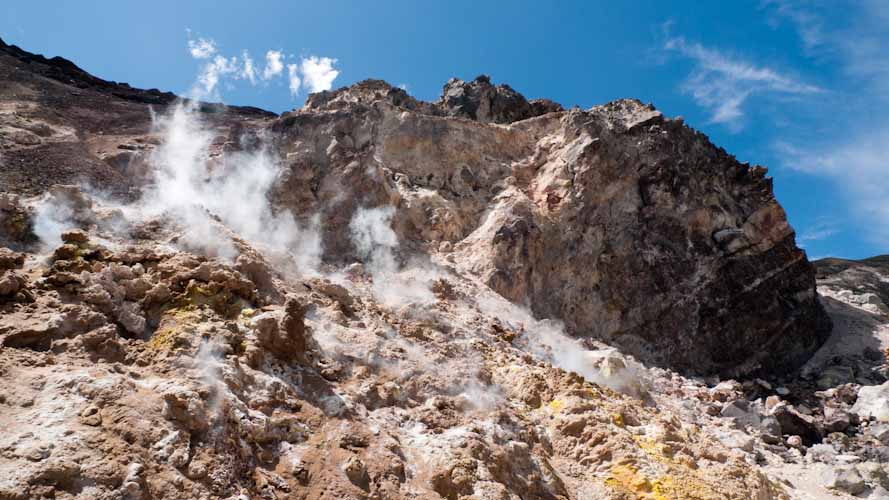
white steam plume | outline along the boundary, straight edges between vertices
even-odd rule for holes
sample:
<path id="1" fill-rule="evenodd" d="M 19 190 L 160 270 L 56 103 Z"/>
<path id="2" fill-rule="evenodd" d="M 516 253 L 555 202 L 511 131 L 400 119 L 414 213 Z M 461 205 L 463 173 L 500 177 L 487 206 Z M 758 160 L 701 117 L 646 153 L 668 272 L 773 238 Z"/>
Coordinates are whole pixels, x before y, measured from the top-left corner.
<path id="1" fill-rule="evenodd" d="M 188 48 L 192 57 L 196 59 L 207 59 L 216 53 L 216 49 L 215 42 L 211 39 L 199 38 L 196 40 L 190 39 L 188 42 Z"/>
<path id="2" fill-rule="evenodd" d="M 394 252 L 398 245 L 397 235 L 390 227 L 392 217 L 395 211 L 394 207 L 388 206 L 368 209 L 361 208 L 357 210 L 350 222 L 351 239 L 373 280 L 373 292 L 381 303 L 390 307 L 395 307 L 410 304 L 427 304 L 435 302 L 435 297 L 430 288 L 430 283 L 439 275 L 433 270 L 419 266 L 415 266 L 402 270 L 396 260 Z"/>
<path id="3" fill-rule="evenodd" d="M 248 80 L 252 84 L 250 85 L 255 85 L 256 81 L 256 72 L 253 60 L 249 54 L 245 49 L 242 53 L 243 67 L 240 74 L 240 78 Z"/>
<path id="4" fill-rule="evenodd" d="M 211 61 L 205 64 L 202 68 L 198 78 L 198 82 L 192 87 L 191 96 L 195 99 L 213 99 L 218 100 L 219 96 L 216 90 L 222 76 L 238 74 L 238 61 L 237 57 L 227 58 L 217 54 Z"/>
<path id="5" fill-rule="evenodd" d="M 155 183 L 146 191 L 140 204 L 141 214 L 154 216 L 163 214 L 174 217 L 186 228 L 182 242 L 189 248 L 202 249 L 209 254 L 234 259 L 236 252 L 229 238 L 217 230 L 211 216 L 218 217 L 225 225 L 247 241 L 281 253 L 290 253 L 302 271 L 314 271 L 320 263 L 321 241 L 316 229 L 300 227 L 289 211 L 273 211 L 267 194 L 280 173 L 280 164 L 264 146 L 255 151 L 227 153 L 213 165 L 208 161 L 213 135 L 204 125 L 195 111 L 187 105 L 177 105 L 170 114 L 156 119 L 155 128 L 163 136 L 163 142 L 152 154 L 149 161 L 155 168 Z"/>
<path id="6" fill-rule="evenodd" d="M 487 293 L 477 297 L 478 308 L 485 314 L 494 317 L 520 333 L 530 353 L 538 359 L 545 360 L 564 370 L 578 373 L 589 381 L 612 389 L 616 391 L 639 397 L 645 396 L 646 383 L 643 367 L 631 359 L 622 356 L 613 348 L 590 350 L 578 341 L 566 335 L 562 322 L 548 319 L 537 320 L 525 309 L 493 293 Z"/>

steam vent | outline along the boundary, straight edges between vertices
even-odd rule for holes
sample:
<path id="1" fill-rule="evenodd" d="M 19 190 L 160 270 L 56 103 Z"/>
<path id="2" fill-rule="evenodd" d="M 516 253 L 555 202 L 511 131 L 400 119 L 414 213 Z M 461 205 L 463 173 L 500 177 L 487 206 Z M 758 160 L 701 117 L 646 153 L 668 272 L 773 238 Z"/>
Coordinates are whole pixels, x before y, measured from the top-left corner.
<path id="1" fill-rule="evenodd" d="M 699 132 L 639 101 L 627 98 L 583 110 L 525 96 L 486 77 L 448 80 L 436 102 L 423 102 L 379 79 L 310 94 L 303 107 L 280 115 L 253 108 L 208 103 L 98 79 L 61 57 L 48 58 L 0 43 L 0 499 L 691 499 L 880 498 L 889 486 L 889 388 L 881 335 L 889 336 L 883 261 L 808 261 L 773 192 L 766 167 L 742 164 Z"/>

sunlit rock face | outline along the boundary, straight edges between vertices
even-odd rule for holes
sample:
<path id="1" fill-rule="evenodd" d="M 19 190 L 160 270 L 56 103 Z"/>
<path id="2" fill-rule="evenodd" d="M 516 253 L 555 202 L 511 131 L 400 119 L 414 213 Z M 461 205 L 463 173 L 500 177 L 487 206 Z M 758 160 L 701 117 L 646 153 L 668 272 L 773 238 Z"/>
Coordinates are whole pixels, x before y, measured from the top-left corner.
<path id="1" fill-rule="evenodd" d="M 807 365 L 818 377 L 777 375 L 803 362 L 821 343 L 830 325 L 815 296 L 812 268 L 797 246 L 763 168 L 743 165 L 684 124 L 632 99 L 579 111 L 522 95 L 485 77 L 447 82 L 438 101 L 423 102 L 379 80 L 310 95 L 304 107 L 279 116 L 256 109 L 180 101 L 173 95 L 96 79 L 64 59 L 37 56 L 0 42 L 0 430 L 0 498 L 128 499 L 291 498 L 334 499 L 574 499 L 683 498 L 784 500 L 819 485 L 810 478 L 837 475 L 827 488 L 851 484 L 881 495 L 886 432 L 879 422 L 866 429 L 862 419 L 881 399 L 853 384 L 886 382 L 875 366 L 884 360 L 865 330 L 856 344 L 835 336 Z M 837 276 L 828 303 L 843 329 L 881 323 L 855 314 L 884 312 L 874 293 L 859 294 L 860 270 Z M 881 294 L 882 274 L 868 271 L 867 284 Z M 687 374 L 751 375 L 738 381 Z M 844 460 L 850 453 L 863 459 L 854 469 Z M 854 407 L 858 393 L 876 403 Z"/>
<path id="2" fill-rule="evenodd" d="M 342 231 L 357 206 L 397 206 L 394 222 L 402 241 L 428 254 L 447 248 L 457 266 L 482 277 L 489 286 L 516 303 L 528 304 L 537 316 L 561 319 L 575 337 L 606 340 L 645 360 L 691 372 L 725 374 L 790 370 L 804 361 L 825 339 L 830 327 L 814 293 L 814 271 L 797 245 L 763 168 L 741 164 L 701 134 L 639 102 L 625 99 L 586 110 L 536 109 L 508 87 L 493 87 L 485 77 L 470 83 L 450 81 L 438 103 L 420 103 L 381 82 L 367 81 L 311 99 L 306 108 L 284 115 L 273 126 L 289 164 L 277 198 L 284 206 L 306 214 L 325 206 L 326 245 L 342 257 L 349 249 Z"/>
<path id="3" fill-rule="evenodd" d="M 344 262 L 356 257 L 347 229 L 356 209 L 390 206 L 404 256 L 451 253 L 454 265 L 477 276 L 506 298 L 528 306 L 537 317 L 561 320 L 576 338 L 605 340 L 646 361 L 691 372 L 730 374 L 790 370 L 805 360 L 824 339 L 830 326 L 814 294 L 814 271 L 800 251 L 763 168 L 741 164 L 701 134 L 639 102 L 625 99 L 586 110 L 566 110 L 547 100 L 528 100 L 506 85 L 494 85 L 485 75 L 469 82 L 451 79 L 437 102 L 425 103 L 377 79 L 309 96 L 305 107 L 278 117 L 253 109 L 199 105 L 211 167 L 234 152 L 259 148 L 271 151 L 280 170 L 268 182 L 273 211 L 289 212 L 304 223 L 318 216 L 325 262 Z M 18 131 L 5 154 L 9 161 L 29 164 L 34 176 L 6 169 L 0 176 L 17 193 L 42 193 L 53 183 L 86 181 L 104 191 L 132 197 L 153 181 L 151 155 L 161 141 L 145 103 L 172 107 L 170 95 L 97 80 L 65 60 L 47 60 L 6 47 L 10 80 L 20 87 L 44 86 L 44 97 L 28 97 L 32 116 L 5 115 L 6 127 Z M 76 84 L 85 90 L 72 96 L 61 82 Z M 55 108 L 54 94 L 71 97 Z"/>

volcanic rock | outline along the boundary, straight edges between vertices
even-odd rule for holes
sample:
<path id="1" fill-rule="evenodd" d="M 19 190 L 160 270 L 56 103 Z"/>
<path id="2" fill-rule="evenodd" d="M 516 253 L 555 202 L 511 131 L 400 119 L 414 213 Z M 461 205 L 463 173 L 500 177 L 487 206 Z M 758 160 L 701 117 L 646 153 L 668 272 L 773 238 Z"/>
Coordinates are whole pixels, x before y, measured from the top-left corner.
<path id="1" fill-rule="evenodd" d="M 526 97 L 486 77 L 449 81 L 436 102 L 423 102 L 378 79 L 308 96 L 304 107 L 279 116 L 251 108 L 181 101 L 173 95 L 95 78 L 65 59 L 38 56 L 0 42 L 0 245 L 0 284 L 10 291 L 0 302 L 0 429 L 0 498 L 65 498 L 574 499 L 689 498 L 783 500 L 818 482 L 791 483 L 812 465 L 804 448 L 824 438 L 835 449 L 830 468 L 858 461 L 866 491 L 879 491 L 884 432 L 849 413 L 857 386 L 847 384 L 815 394 L 811 378 L 793 372 L 820 346 L 831 328 L 816 293 L 813 269 L 796 243 L 763 167 L 742 164 L 690 127 L 637 100 L 621 100 L 581 111 Z M 171 206 L 155 206 L 163 153 L 172 140 L 162 125 L 172 115 L 195 124 L 196 156 L 190 194 L 232 179 L 251 195 L 229 195 L 215 206 L 197 195 Z M 872 376 L 882 350 L 830 356 L 852 317 L 834 313 L 839 328 L 806 376 L 831 365 L 850 367 L 857 379 Z M 859 483 L 849 474 L 830 485 L 857 492 Z M 764 398 L 778 385 L 790 387 L 786 401 Z M 858 310 L 879 310 L 872 296 Z"/>

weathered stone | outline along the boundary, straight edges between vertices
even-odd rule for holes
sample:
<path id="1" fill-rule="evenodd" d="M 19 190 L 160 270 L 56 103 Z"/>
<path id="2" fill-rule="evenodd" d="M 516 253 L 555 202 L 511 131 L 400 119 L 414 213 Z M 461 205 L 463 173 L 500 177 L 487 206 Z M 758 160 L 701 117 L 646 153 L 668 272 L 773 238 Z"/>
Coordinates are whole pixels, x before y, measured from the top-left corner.
<path id="1" fill-rule="evenodd" d="M 828 488 L 840 491 L 853 495 L 857 495 L 865 491 L 866 487 L 865 481 L 854 467 L 838 467 L 833 469 L 829 475 L 825 479 L 824 485 Z"/>
<path id="2" fill-rule="evenodd" d="M 793 407 L 789 405 L 782 405 L 775 408 L 772 415 L 778 422 L 781 428 L 783 434 L 797 435 L 804 439 L 805 443 L 810 443 L 818 441 L 821 435 L 815 419 L 811 416 L 802 414 Z"/>
<path id="3" fill-rule="evenodd" d="M 859 390 L 857 400 L 851 410 L 863 418 L 873 418 L 881 422 L 889 422 L 889 381 L 879 386 L 862 386 Z"/>
<path id="4" fill-rule="evenodd" d="M 65 231 L 61 233 L 61 238 L 64 243 L 74 244 L 77 245 L 87 243 L 89 240 L 87 233 L 81 230 L 77 229 L 71 229 Z"/>
<path id="5" fill-rule="evenodd" d="M 18 269 L 23 266 L 25 259 L 25 255 L 21 253 L 13 251 L 4 247 L 0 247 L 0 273 L 6 270 L 14 269 Z"/>
<path id="6" fill-rule="evenodd" d="M 262 313 L 253 319 L 253 323 L 260 346 L 281 359 L 288 360 L 301 356 L 305 352 L 307 345 L 306 332 L 304 320 L 305 310 L 299 300 L 290 296 L 286 301 L 283 310 Z"/>
<path id="7" fill-rule="evenodd" d="M 852 418 L 848 411 L 828 406 L 824 408 L 823 428 L 825 432 L 844 432 L 851 424 Z"/>

